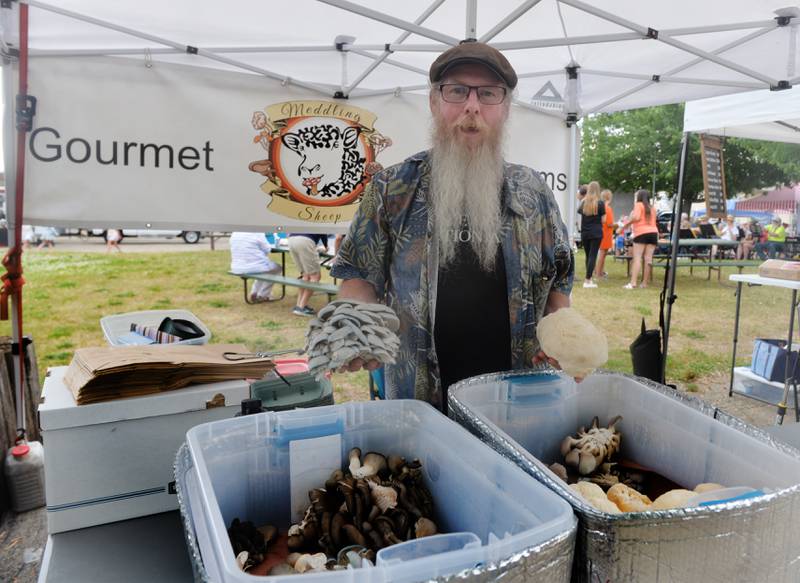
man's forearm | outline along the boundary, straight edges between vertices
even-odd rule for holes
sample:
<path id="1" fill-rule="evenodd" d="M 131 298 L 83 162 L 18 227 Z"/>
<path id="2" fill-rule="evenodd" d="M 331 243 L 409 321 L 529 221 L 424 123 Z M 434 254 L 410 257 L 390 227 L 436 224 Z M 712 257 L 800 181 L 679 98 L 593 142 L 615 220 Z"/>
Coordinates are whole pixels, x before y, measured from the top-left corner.
<path id="1" fill-rule="evenodd" d="M 545 315 L 552 313 L 562 308 L 570 307 L 570 300 L 569 296 L 557 291 L 551 291 L 548 296 L 547 302 L 544 310 Z"/>
<path id="2" fill-rule="evenodd" d="M 349 279 L 342 282 L 338 296 L 341 299 L 352 299 L 362 301 L 368 303 L 377 303 L 378 301 L 374 286 L 366 280 L 358 279 Z"/>

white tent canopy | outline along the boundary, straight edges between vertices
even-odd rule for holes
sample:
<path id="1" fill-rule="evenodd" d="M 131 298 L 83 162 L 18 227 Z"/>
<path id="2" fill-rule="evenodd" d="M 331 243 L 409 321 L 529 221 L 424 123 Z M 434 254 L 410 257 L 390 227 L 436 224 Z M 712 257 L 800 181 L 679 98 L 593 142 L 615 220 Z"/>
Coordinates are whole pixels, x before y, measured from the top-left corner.
<path id="1" fill-rule="evenodd" d="M 791 90 L 775 92 L 765 91 L 757 91 L 717 97 L 688 102 L 684 112 L 684 131 L 789 143 L 800 143 L 800 90 L 795 88 Z"/>
<path id="2" fill-rule="evenodd" d="M 407 0 L 400 2 L 389 0 L 317 0 L 216 2 L 135 0 L 59 0 L 57 6 L 31 0 L 31 55 L 124 55 L 217 68 L 245 70 L 333 96 L 337 92 L 352 97 L 379 92 L 419 91 L 426 87 L 428 68 L 436 55 L 465 37 L 490 42 L 505 52 L 521 77 L 517 102 L 563 115 L 611 111 L 676 102 L 741 91 L 791 85 L 800 79 L 796 69 L 798 9 L 774 0 L 717 0 L 660 2 L 636 0 Z M 568 88 L 569 67 L 577 67 L 578 82 Z M 7 43 L 14 31 L 3 30 Z"/>

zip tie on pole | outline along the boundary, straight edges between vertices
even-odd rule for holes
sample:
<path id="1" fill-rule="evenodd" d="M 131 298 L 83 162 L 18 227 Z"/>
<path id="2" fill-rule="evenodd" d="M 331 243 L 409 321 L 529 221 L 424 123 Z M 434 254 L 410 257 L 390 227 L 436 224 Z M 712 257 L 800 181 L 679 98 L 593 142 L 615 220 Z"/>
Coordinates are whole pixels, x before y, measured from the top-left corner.
<path id="1" fill-rule="evenodd" d="M 194 46 L 190 45 L 186 45 L 186 53 L 195 55 L 198 54 L 198 48 Z"/>

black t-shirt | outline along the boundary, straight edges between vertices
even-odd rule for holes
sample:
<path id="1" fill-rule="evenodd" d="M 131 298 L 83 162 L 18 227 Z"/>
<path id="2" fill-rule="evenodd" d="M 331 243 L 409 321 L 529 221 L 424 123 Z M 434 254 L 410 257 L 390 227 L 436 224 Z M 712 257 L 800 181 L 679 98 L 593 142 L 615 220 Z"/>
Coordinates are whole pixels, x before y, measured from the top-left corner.
<path id="1" fill-rule="evenodd" d="M 602 238 L 603 232 L 601 219 L 605 212 L 605 206 L 603 201 L 598 201 L 597 212 L 595 215 L 585 215 L 583 212 L 583 207 L 581 206 L 578 211 L 582 215 L 581 228 L 581 239 L 591 239 Z"/>
<path id="2" fill-rule="evenodd" d="M 489 273 L 483 270 L 469 242 L 459 242 L 457 246 L 456 255 L 449 265 L 439 270 L 438 279 L 434 337 L 443 390 L 443 412 L 447 410 L 446 388 L 456 382 L 477 375 L 507 370 L 511 368 L 510 327 L 506 274 L 502 251 L 499 245 L 494 267 Z"/>

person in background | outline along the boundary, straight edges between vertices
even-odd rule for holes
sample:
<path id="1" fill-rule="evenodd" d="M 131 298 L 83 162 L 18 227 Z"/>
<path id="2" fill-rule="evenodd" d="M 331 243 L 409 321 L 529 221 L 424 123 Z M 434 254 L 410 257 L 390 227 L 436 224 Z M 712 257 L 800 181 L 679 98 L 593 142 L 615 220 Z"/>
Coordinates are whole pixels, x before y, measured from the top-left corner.
<path id="1" fill-rule="evenodd" d="M 754 239 L 753 228 L 753 224 L 757 221 L 752 217 L 749 222 L 740 227 L 740 234 L 739 245 L 736 250 L 736 260 L 749 259 L 756 242 Z"/>
<path id="2" fill-rule="evenodd" d="M 727 215 L 726 219 L 719 230 L 721 239 L 729 241 L 739 241 L 743 238 L 743 234 L 740 229 L 736 224 L 733 215 Z M 738 248 L 742 244 L 738 244 L 736 251 L 738 256 Z"/>
<path id="3" fill-rule="evenodd" d="M 55 240 L 57 236 L 57 232 L 55 228 L 51 227 L 42 227 L 40 230 L 40 238 L 41 240 L 37 248 L 55 247 Z"/>
<path id="4" fill-rule="evenodd" d="M 627 220 L 623 222 L 623 229 L 629 225 L 633 228 L 633 256 L 631 270 L 631 280 L 623 289 L 633 289 L 637 287 L 639 273 L 644 262 L 643 276 L 641 287 L 646 288 L 652 277 L 652 265 L 653 257 L 658 241 L 658 231 L 656 223 L 656 211 L 650 206 L 650 193 L 646 190 L 638 190 L 635 195 L 634 207 Z"/>
<path id="5" fill-rule="evenodd" d="M 106 252 L 110 252 L 113 248 L 114 249 L 119 252 L 123 252 L 119 245 L 123 237 L 121 229 L 106 229 Z"/>
<path id="6" fill-rule="evenodd" d="M 587 194 L 579 205 L 578 212 L 582 217 L 581 224 L 581 242 L 585 252 L 585 262 L 586 270 L 583 288 L 596 288 L 597 284 L 592 279 L 599 250 L 603 235 L 603 225 L 605 218 L 605 204 L 600 199 L 600 187 L 598 182 L 594 181 L 588 185 Z"/>
<path id="7" fill-rule="evenodd" d="M 761 259 L 774 258 L 779 254 L 783 252 L 786 238 L 786 230 L 782 223 L 780 218 L 776 216 L 772 219 L 771 224 L 766 227 L 767 240 L 765 244 L 756 245 L 756 251 Z"/>
<path id="8" fill-rule="evenodd" d="M 281 267 L 269 258 L 272 247 L 267 240 L 264 233 L 233 232 L 230 237 L 231 262 L 230 271 L 235 274 L 262 273 L 281 274 Z M 250 295 L 250 302 L 259 303 L 273 301 L 270 294 L 274 283 L 256 280 L 253 285 Z"/>
<path id="9" fill-rule="evenodd" d="M 327 249 L 327 235 L 305 234 L 290 234 L 288 239 L 289 249 L 296 266 L 301 274 L 301 280 L 309 282 L 319 282 L 321 275 L 318 247 L 321 243 Z M 293 315 L 304 316 L 312 316 L 316 314 L 315 310 L 307 305 L 313 293 L 310 289 L 299 288 L 296 305 L 292 310 Z"/>
<path id="10" fill-rule="evenodd" d="M 597 278 L 607 279 L 608 274 L 605 270 L 605 260 L 608 253 L 612 250 L 614 243 L 615 224 L 613 211 L 611 204 L 613 197 L 613 193 L 609 190 L 603 190 L 600 195 L 601 199 L 605 206 L 605 219 L 603 222 L 603 236 L 600 245 L 598 256 L 597 266 L 595 272 Z"/>

